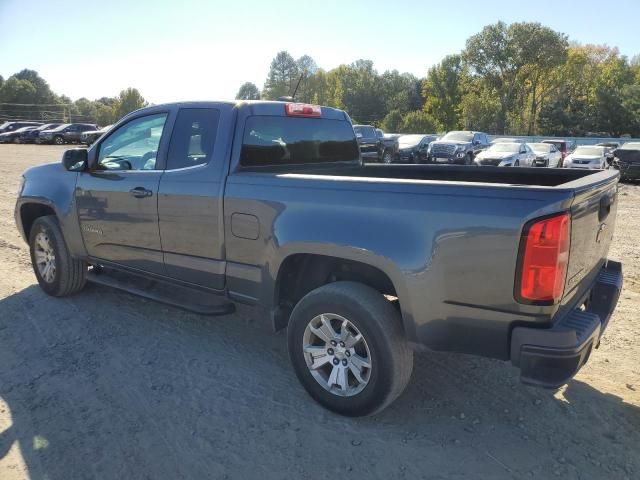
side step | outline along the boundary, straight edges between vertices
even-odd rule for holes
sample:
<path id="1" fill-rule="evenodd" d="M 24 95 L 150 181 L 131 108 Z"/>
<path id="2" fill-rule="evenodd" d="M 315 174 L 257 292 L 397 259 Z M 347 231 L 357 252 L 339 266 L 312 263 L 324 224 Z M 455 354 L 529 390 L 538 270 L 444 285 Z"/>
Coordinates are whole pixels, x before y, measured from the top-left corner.
<path id="1" fill-rule="evenodd" d="M 233 313 L 235 309 L 234 304 L 213 294 L 183 286 L 160 281 L 141 276 L 103 267 L 99 272 L 91 271 L 87 273 L 87 280 L 93 283 L 125 291 L 132 294 L 202 315 L 224 315 Z"/>

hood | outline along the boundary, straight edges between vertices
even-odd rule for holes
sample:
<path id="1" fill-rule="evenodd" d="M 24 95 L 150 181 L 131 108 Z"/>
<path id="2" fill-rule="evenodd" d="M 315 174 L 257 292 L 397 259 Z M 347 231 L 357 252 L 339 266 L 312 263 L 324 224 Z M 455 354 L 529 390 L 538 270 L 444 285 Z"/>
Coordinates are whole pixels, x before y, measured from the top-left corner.
<path id="1" fill-rule="evenodd" d="M 484 151 L 481 151 L 476 157 L 476 158 L 481 159 L 485 158 L 502 159 L 508 158 L 517 155 L 517 153 L 511 152 Z"/>
<path id="2" fill-rule="evenodd" d="M 415 150 L 417 150 L 418 146 L 419 145 L 408 146 L 400 144 L 398 150 L 401 152 L 409 152 Z"/>
<path id="3" fill-rule="evenodd" d="M 594 161 L 599 160 L 602 158 L 600 156 L 596 155 L 569 155 L 566 157 L 566 161 L 581 160 Z"/>
<path id="4" fill-rule="evenodd" d="M 439 145 L 447 145 L 462 146 L 466 146 L 470 145 L 470 142 L 464 142 L 448 140 L 439 140 L 431 142 L 432 145 L 438 144 Z"/>

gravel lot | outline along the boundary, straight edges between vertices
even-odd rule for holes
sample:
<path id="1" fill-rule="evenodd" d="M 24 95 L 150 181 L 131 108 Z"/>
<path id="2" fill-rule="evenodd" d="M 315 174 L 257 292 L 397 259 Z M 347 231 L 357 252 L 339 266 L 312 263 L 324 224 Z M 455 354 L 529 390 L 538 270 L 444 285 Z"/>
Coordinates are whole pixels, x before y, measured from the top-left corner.
<path id="1" fill-rule="evenodd" d="M 508 363 L 452 354 L 426 353 L 418 356 L 409 388 L 393 406 L 373 418 L 347 419 L 328 413 L 308 398 L 289 367 L 284 332 L 272 334 L 266 321 L 246 309 L 225 317 L 201 317 L 112 290 L 90 286 L 83 293 L 66 299 L 48 298 L 35 283 L 27 251 L 13 223 L 14 201 L 21 172 L 30 166 L 58 160 L 64 148 L 26 145 L 0 145 L 0 346 L 0 479 L 18 479 L 189 478 L 278 479 L 287 478 L 431 478 L 532 478 L 595 479 L 640 478 L 640 274 L 640 185 L 621 186 L 616 237 L 611 256 L 624 262 L 626 279 L 621 301 L 599 348 L 574 381 L 556 393 L 519 385 L 517 373 Z"/>

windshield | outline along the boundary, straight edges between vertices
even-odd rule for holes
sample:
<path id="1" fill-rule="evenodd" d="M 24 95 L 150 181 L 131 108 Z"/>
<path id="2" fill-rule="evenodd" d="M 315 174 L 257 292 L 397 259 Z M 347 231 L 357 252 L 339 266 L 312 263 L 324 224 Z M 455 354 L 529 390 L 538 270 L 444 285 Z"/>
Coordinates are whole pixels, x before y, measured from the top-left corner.
<path id="1" fill-rule="evenodd" d="M 355 126 L 354 129 L 356 136 L 367 138 L 372 138 L 376 137 L 376 133 L 374 128 L 373 127 L 363 126 Z"/>
<path id="2" fill-rule="evenodd" d="M 520 143 L 497 143 L 488 148 L 487 151 L 495 152 L 499 152 L 518 153 L 520 150 Z"/>
<path id="3" fill-rule="evenodd" d="M 469 132 L 457 132 L 453 131 L 455 132 L 450 132 L 445 135 L 441 140 L 448 141 L 471 142 L 473 138 L 473 133 Z"/>
<path id="4" fill-rule="evenodd" d="M 54 131 L 58 131 L 62 130 L 67 127 L 71 125 L 72 124 L 63 124 L 59 126 L 52 129 L 50 130 Z"/>
<path id="5" fill-rule="evenodd" d="M 539 152 L 546 153 L 550 152 L 551 148 L 551 144 L 539 143 L 530 143 L 529 146 L 534 152 Z"/>
<path id="6" fill-rule="evenodd" d="M 596 147 L 582 146 L 575 149 L 574 154 L 577 155 L 584 155 L 597 156 L 601 155 L 603 151 L 603 147 Z"/>
<path id="7" fill-rule="evenodd" d="M 60 125 L 58 124 L 46 124 L 36 128 L 36 130 L 41 131 L 55 128 Z"/>
<path id="8" fill-rule="evenodd" d="M 399 136 L 398 141 L 399 145 L 403 147 L 412 147 L 417 145 L 421 142 L 424 137 L 423 135 L 404 135 L 400 137 Z"/>

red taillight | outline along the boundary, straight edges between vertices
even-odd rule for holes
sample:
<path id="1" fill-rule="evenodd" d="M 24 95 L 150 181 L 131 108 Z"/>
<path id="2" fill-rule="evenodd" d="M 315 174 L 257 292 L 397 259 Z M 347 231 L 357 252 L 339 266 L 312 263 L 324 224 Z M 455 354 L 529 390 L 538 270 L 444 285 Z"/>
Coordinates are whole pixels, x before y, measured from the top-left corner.
<path id="1" fill-rule="evenodd" d="M 571 221 L 569 213 L 564 213 L 555 216 L 533 221 L 525 227 L 521 244 L 519 272 L 516 288 L 516 295 L 519 301 L 526 303 L 549 304 L 555 303 L 561 299 L 564 289 L 569 258 Z"/>
<path id="2" fill-rule="evenodd" d="M 285 108 L 286 114 L 290 116 L 313 117 L 321 117 L 321 106 L 299 103 L 286 103 Z"/>

